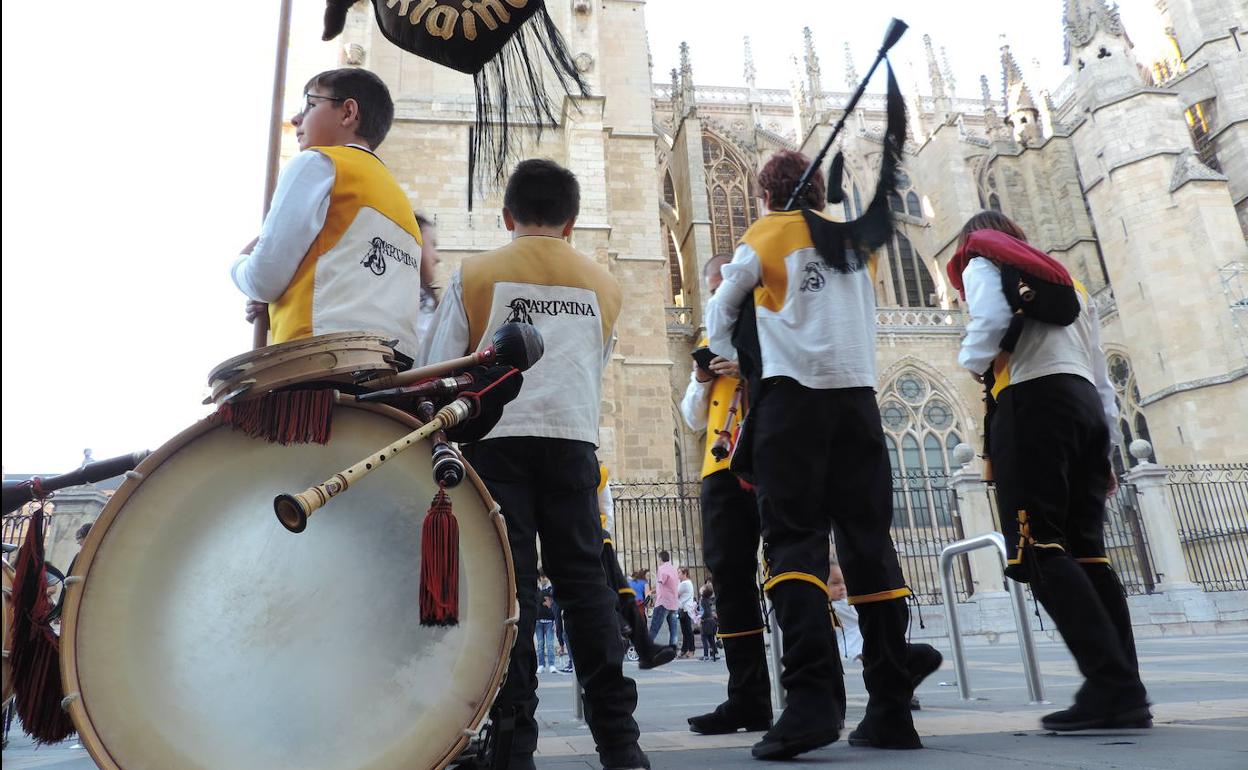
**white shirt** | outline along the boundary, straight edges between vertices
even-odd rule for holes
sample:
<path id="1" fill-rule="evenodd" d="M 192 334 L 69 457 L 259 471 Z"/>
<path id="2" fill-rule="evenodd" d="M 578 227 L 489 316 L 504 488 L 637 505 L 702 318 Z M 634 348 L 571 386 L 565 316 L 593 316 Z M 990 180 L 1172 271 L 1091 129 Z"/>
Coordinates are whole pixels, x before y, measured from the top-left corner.
<path id="1" fill-rule="evenodd" d="M 677 592 L 677 600 L 680 608 L 692 616 L 697 615 L 697 608 L 693 583 L 690 579 L 684 579 L 680 581 Z"/>
<path id="2" fill-rule="evenodd" d="M 785 256 L 787 277 L 784 302 L 778 311 L 756 305 L 757 328 L 762 362 L 762 378 L 786 376 L 811 389 L 832 389 L 876 386 L 875 335 L 875 299 L 870 270 L 865 266 L 856 272 L 838 273 L 828 268 L 814 248 L 805 246 Z M 731 263 L 722 267 L 723 282 L 706 307 L 706 321 L 711 351 L 727 359 L 738 359 L 731 338 L 743 302 L 762 282 L 762 266 L 758 255 L 748 243 L 738 245 Z"/>
<path id="3" fill-rule="evenodd" d="M 714 379 L 703 382 L 699 381 L 695 374 L 691 374 L 688 386 L 680 404 L 681 415 L 689 428 L 694 431 L 706 429 L 708 420 L 709 398 L 714 383 Z"/>
<path id="4" fill-rule="evenodd" d="M 1067 326 L 1039 323 L 1026 323 L 1010 360 L 1010 383 L 1018 383 L 1057 373 L 1068 373 L 1083 377 L 1095 386 L 1110 430 L 1112 444 L 1119 444 L 1122 440 L 1114 389 L 1108 375 L 1107 363 L 1099 333 L 1100 324 L 1096 308 L 1080 291 L 1079 296 L 1083 311 L 1074 323 Z M 975 258 L 970 260 L 962 273 L 970 320 L 958 356 L 959 364 L 977 375 L 986 372 L 1000 349 L 1000 344 L 1014 314 L 1003 293 L 1000 270 L 990 259 Z"/>
<path id="5" fill-rule="evenodd" d="M 280 176 L 258 240 L 250 254 L 239 255 L 232 266 L 231 274 L 236 286 L 250 298 L 264 302 L 274 302 L 282 296 L 316 237 L 324 227 L 335 179 L 335 167 L 333 161 L 319 151 L 303 151 L 289 161 Z"/>
<path id="6" fill-rule="evenodd" d="M 614 507 L 610 484 L 608 481 L 598 493 L 598 499 L 599 511 L 605 518 L 605 528 L 608 533 L 613 533 L 614 529 Z"/>

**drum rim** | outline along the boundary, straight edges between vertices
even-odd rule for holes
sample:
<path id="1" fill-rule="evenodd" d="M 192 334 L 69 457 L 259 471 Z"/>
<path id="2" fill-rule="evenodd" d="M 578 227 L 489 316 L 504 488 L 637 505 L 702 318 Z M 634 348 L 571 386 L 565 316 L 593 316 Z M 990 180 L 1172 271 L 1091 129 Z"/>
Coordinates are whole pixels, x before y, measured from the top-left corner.
<path id="1" fill-rule="evenodd" d="M 210 383 L 218 378 L 218 373 L 245 363 L 257 361 L 276 355 L 284 355 L 305 348 L 310 348 L 332 343 L 338 343 L 355 340 L 393 350 L 392 346 L 384 344 L 392 339 L 378 332 L 345 331 L 310 336 L 274 344 L 248 351 L 221 362 L 212 368 L 209 377 Z"/>
<path id="2" fill-rule="evenodd" d="M 97 518 L 78 555 L 70 576 L 78 579 L 65 582 L 66 599 L 62 619 L 60 660 L 62 685 L 65 699 L 62 705 L 69 714 L 78 733 L 79 741 L 101 770 L 126 770 L 112 756 L 96 729 L 81 695 L 77 658 L 76 633 L 83 589 L 105 533 L 110 529 L 119 512 L 149 474 L 198 437 L 218 428 L 230 430 L 210 415 L 181 431 L 144 459 L 117 489 Z M 505 521 L 498 505 L 470 463 L 464 458 L 467 479 L 476 489 L 486 507 L 505 562 L 506 595 L 509 599 L 509 617 L 502 620 L 504 626 L 494 672 L 471 722 L 464 727 L 459 738 L 434 767 L 438 770 L 444 768 L 456 757 L 479 730 L 502 685 L 517 632 L 519 609 L 517 602 L 514 564 L 507 536 Z M 335 393 L 335 405 L 363 410 L 389 417 L 413 430 L 424 424 L 412 415 L 395 408 L 379 404 L 358 403 L 354 397 Z"/>

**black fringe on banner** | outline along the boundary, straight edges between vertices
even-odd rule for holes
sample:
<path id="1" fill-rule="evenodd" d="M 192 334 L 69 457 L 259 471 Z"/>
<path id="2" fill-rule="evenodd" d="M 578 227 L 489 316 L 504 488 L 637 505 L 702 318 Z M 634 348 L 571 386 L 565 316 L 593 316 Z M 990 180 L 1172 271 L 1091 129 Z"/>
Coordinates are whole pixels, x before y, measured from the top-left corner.
<path id="1" fill-rule="evenodd" d="M 474 129 L 470 135 L 470 165 L 479 180 L 500 183 L 509 170 L 509 160 L 519 154 L 523 146 L 524 130 L 533 130 L 535 141 L 540 140 L 543 130 L 558 126 L 562 117 L 557 112 L 562 106 L 562 98 L 552 98 L 542 71 L 543 65 L 547 63 L 557 79 L 562 95 L 590 96 L 590 89 L 578 69 L 561 34 L 543 4 L 493 59 L 474 75 L 476 106 Z"/>
<path id="2" fill-rule="evenodd" d="M 869 254 L 887 243 L 892 236 L 895 228 L 894 218 L 889 203 L 889 193 L 895 193 L 906 135 L 906 112 L 904 102 L 890 63 L 887 67 L 887 125 L 883 140 L 883 149 L 879 178 L 875 192 L 867 208 L 859 218 L 843 223 L 830 221 L 817 212 L 803 208 L 803 215 L 809 227 L 814 246 L 829 268 L 839 273 L 855 272 L 863 267 Z"/>

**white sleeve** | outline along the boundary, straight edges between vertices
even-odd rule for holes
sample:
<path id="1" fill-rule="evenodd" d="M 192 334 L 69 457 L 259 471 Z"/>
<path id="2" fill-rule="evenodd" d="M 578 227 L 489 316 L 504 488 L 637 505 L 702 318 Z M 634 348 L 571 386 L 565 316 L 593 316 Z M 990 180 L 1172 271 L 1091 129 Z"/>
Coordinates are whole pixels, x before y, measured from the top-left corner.
<path id="1" fill-rule="evenodd" d="M 963 280 L 970 317 L 958 356 L 958 364 L 976 374 L 985 373 L 1000 350 L 1000 343 L 1008 328 L 1013 315 L 1001 287 L 1001 277 L 999 269 L 989 259 L 973 258 L 963 272 Z"/>
<path id="2" fill-rule="evenodd" d="M 732 334 L 744 300 L 761 281 L 761 265 L 757 253 L 749 245 L 741 243 L 736 250 L 732 261 L 721 269 L 723 282 L 706 307 L 705 315 L 710 350 L 728 360 L 737 361 L 737 353 L 731 341 Z"/>
<path id="3" fill-rule="evenodd" d="M 598 498 L 600 513 L 605 516 L 606 522 L 605 529 L 609 532 L 614 532 L 614 510 L 610 482 L 608 482 L 598 494 Z"/>
<path id="4" fill-rule="evenodd" d="M 714 379 L 703 382 L 698 381 L 695 374 L 691 374 L 689 383 L 680 405 L 680 410 L 685 423 L 691 430 L 698 431 L 707 428 L 709 397 Z"/>
<path id="5" fill-rule="evenodd" d="M 1120 445 L 1123 441 L 1115 390 L 1109 378 L 1106 355 L 1101 344 L 1099 314 L 1089 295 L 1086 302 L 1090 318 L 1092 367 L 1095 384 L 1108 425 L 1112 445 Z"/>
<path id="6" fill-rule="evenodd" d="M 242 292 L 253 299 L 268 302 L 277 301 L 285 291 L 316 237 L 324 227 L 335 177 L 334 163 L 320 151 L 305 151 L 294 157 L 287 165 L 281 174 L 258 240 L 250 254 L 239 255 L 230 270 L 235 284 Z"/>
<path id="7" fill-rule="evenodd" d="M 470 338 L 470 332 L 462 295 L 462 274 L 457 270 L 454 274 L 430 322 L 429 331 L 420 342 L 420 347 L 415 357 L 415 365 L 419 367 L 467 355 Z"/>

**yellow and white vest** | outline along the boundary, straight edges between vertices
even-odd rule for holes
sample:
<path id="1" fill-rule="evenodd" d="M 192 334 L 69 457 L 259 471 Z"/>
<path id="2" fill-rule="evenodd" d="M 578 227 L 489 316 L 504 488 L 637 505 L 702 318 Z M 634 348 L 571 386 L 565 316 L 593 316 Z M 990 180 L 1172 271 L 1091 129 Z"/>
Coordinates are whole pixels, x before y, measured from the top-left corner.
<path id="1" fill-rule="evenodd" d="M 376 155 L 357 147 L 336 146 L 312 148 L 334 162 L 335 175 L 325 222 L 281 297 L 269 307 L 273 343 L 339 331 L 370 331 L 397 339 L 400 351 L 414 356 L 419 342 L 420 268 L 421 236 L 409 199 Z"/>

